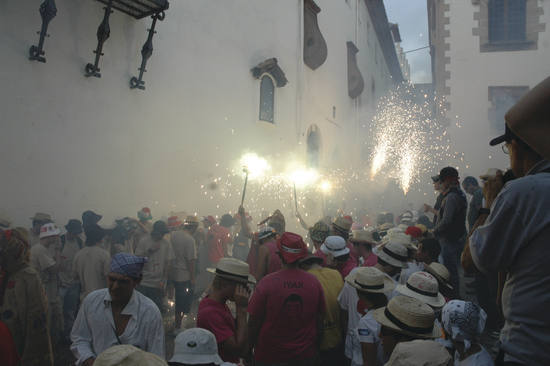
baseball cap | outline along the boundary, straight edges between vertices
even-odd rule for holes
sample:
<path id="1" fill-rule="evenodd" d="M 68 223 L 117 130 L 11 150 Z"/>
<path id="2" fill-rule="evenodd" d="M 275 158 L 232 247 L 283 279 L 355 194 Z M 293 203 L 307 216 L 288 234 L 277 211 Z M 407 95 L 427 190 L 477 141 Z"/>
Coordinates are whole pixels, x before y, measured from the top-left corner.
<path id="1" fill-rule="evenodd" d="M 435 183 L 440 181 L 440 177 L 439 175 L 435 175 L 431 177 L 431 178 L 434 184 Z"/>
<path id="2" fill-rule="evenodd" d="M 40 232 L 39 237 L 40 239 L 60 235 L 61 233 L 60 229 L 53 223 L 47 223 L 40 228 Z"/>
<path id="3" fill-rule="evenodd" d="M 490 141 L 490 146 L 493 146 L 498 145 L 504 142 L 509 141 L 515 136 L 511 130 L 509 128 L 507 124 L 505 124 L 505 133 L 495 138 Z"/>
<path id="4" fill-rule="evenodd" d="M 293 263 L 307 256 L 307 248 L 301 236 L 297 234 L 289 232 L 285 232 L 277 241 L 277 245 L 278 251 L 282 256 L 286 263 Z"/>

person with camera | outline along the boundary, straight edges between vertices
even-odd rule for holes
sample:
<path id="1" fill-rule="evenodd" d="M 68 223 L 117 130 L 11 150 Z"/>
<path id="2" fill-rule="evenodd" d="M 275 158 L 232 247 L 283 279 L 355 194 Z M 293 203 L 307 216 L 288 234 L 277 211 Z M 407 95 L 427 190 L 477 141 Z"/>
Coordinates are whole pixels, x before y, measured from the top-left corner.
<path id="1" fill-rule="evenodd" d="M 503 174 L 498 172 L 485 183 L 486 198 L 483 213 L 488 215 L 484 225 L 477 228 L 471 235 L 468 248 L 462 262 L 468 262 L 468 255 L 477 269 L 485 274 L 498 271 L 507 273 L 502 295 L 502 307 L 505 323 L 500 335 L 501 347 L 497 365 L 550 365 L 550 314 L 547 309 L 550 302 L 550 267 L 547 262 L 550 255 L 550 189 L 550 146 L 547 141 L 550 134 L 550 78 L 547 78 L 518 101 L 505 115 L 505 134 L 492 140 L 491 145 L 505 144 L 502 149 L 510 156 L 511 167 L 517 179 L 510 181 L 503 187 Z"/>

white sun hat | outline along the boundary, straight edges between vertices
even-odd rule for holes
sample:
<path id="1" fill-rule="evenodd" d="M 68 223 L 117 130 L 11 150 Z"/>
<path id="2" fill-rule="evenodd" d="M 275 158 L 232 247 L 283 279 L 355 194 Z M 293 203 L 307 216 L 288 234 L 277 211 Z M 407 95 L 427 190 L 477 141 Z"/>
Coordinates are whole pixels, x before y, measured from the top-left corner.
<path id="1" fill-rule="evenodd" d="M 395 348 L 389 360 L 384 366 L 416 366 L 420 365 L 427 366 L 451 366 L 453 363 L 452 357 L 443 345 L 435 341 L 429 340 L 415 340 L 408 342 L 400 342 Z"/>
<path id="2" fill-rule="evenodd" d="M 207 271 L 215 274 L 220 277 L 237 282 L 244 283 L 256 283 L 255 279 L 251 274 L 250 276 L 249 266 L 246 262 L 233 258 L 222 258 L 218 263 L 215 269 L 211 268 L 207 268 Z"/>
<path id="3" fill-rule="evenodd" d="M 325 254 L 332 254 L 333 257 L 339 257 L 348 254 L 351 249 L 347 248 L 345 239 L 339 236 L 328 236 L 325 240 L 325 242 L 321 245 L 320 250 Z"/>
<path id="4" fill-rule="evenodd" d="M 115 345 L 102 352 L 96 359 L 94 362 L 94 366 L 167 366 L 167 362 L 156 355 L 139 349 L 131 345 Z"/>
<path id="5" fill-rule="evenodd" d="M 435 319 L 435 315 L 434 311 L 431 307 L 417 299 L 404 296 L 396 296 L 391 299 L 386 307 L 377 309 L 373 311 L 373 316 L 375 320 L 383 326 L 393 330 L 399 333 L 419 338 L 426 339 L 440 338 L 441 334 L 440 328 L 434 323 Z"/>
<path id="6" fill-rule="evenodd" d="M 46 223 L 48 224 L 44 224 L 40 229 L 39 239 L 55 236 L 57 236 L 61 235 L 61 230 L 53 223 Z"/>
<path id="7" fill-rule="evenodd" d="M 394 282 L 386 275 L 378 269 L 374 267 L 360 267 L 356 270 L 351 272 L 345 279 L 347 283 L 361 292 L 380 293 L 384 293 L 392 291 L 395 287 Z"/>
<path id="8" fill-rule="evenodd" d="M 453 290 L 453 286 L 451 286 L 450 281 L 450 274 L 448 270 L 443 264 L 436 262 L 432 262 L 432 263 L 426 266 L 425 267 L 425 271 L 429 273 L 434 276 L 437 280 L 451 290 Z"/>
<path id="9" fill-rule="evenodd" d="M 415 298 L 429 305 L 434 308 L 440 308 L 444 306 L 446 302 L 444 297 L 439 291 L 438 280 L 433 276 L 426 272 L 414 272 L 408 279 L 405 285 L 397 285 L 396 291 L 403 295 Z"/>
<path id="10" fill-rule="evenodd" d="M 206 329 L 198 328 L 190 328 L 178 334 L 175 340 L 174 349 L 174 354 L 169 362 L 175 362 L 192 365 L 208 364 L 213 363 L 220 366 L 223 362 L 218 353 L 218 348 L 215 335 Z"/>
<path id="11" fill-rule="evenodd" d="M 395 267 L 404 268 L 408 268 L 408 253 L 407 249 L 403 244 L 391 241 L 386 244 L 381 245 L 373 249 L 374 254 L 387 263 Z"/>

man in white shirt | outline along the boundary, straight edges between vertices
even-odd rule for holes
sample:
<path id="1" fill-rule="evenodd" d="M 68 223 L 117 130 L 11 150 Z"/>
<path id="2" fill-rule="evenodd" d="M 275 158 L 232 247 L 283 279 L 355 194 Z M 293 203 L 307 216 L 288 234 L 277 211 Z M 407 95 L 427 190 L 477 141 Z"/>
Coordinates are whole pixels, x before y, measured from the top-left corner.
<path id="1" fill-rule="evenodd" d="M 147 262 L 146 258 L 138 257 L 128 254 L 120 253 L 113 256 L 108 277 L 108 288 L 97 290 L 89 294 L 84 300 L 72 330 L 71 337 L 72 342 L 71 349 L 77 360 L 75 365 L 92 366 L 96 357 L 105 350 L 114 345 L 129 344 L 164 358 L 165 349 L 164 340 L 164 332 L 161 315 L 156 305 L 148 298 L 134 289 L 141 282 L 143 266 Z"/>

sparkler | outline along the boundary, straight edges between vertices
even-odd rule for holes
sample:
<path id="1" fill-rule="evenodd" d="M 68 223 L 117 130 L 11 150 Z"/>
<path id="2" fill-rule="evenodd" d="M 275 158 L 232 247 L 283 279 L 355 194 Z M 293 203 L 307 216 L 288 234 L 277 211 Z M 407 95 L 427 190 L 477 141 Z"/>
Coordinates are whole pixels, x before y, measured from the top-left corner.
<path id="1" fill-rule="evenodd" d="M 249 175 L 249 171 L 247 167 L 243 167 L 243 172 L 246 174 L 245 179 L 242 196 L 241 201 L 241 206 L 243 206 L 245 197 L 246 191 Z"/>

